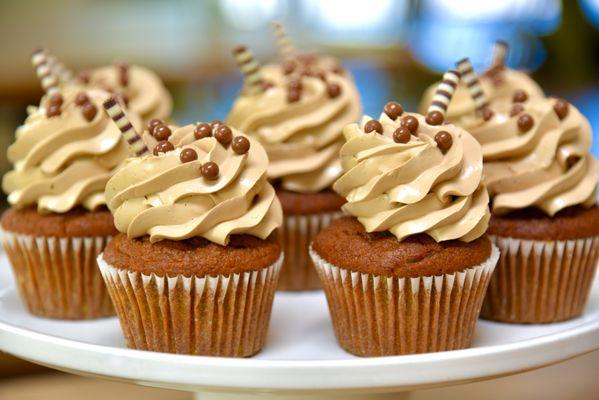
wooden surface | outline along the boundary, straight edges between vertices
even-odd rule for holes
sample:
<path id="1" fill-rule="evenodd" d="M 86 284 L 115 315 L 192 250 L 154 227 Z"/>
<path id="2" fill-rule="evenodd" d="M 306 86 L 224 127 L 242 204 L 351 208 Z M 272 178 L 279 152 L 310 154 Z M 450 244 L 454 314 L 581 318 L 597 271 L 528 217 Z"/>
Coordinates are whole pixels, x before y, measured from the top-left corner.
<path id="1" fill-rule="evenodd" d="M 508 377 L 488 381 L 450 387 L 420 391 L 412 394 L 409 400 L 502 400 L 507 399 L 530 400 L 590 400 L 599 398 L 599 381 L 597 373 L 599 362 L 599 351 L 553 366 Z M 78 377 L 56 372 L 0 379 L 0 400 L 67 400 L 71 399 L 100 400 L 130 400 L 134 399 L 153 400 L 193 400 L 189 393 L 149 388 L 116 382 Z"/>

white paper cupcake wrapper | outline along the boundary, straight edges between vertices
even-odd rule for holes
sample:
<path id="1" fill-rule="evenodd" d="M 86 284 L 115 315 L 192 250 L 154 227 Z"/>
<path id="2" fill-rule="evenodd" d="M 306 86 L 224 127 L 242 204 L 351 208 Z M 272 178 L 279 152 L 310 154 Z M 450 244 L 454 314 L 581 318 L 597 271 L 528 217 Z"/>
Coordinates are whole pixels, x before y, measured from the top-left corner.
<path id="1" fill-rule="evenodd" d="M 162 352 L 199 355 L 234 357 L 246 357 L 257 353 L 263 346 L 266 338 L 274 296 L 283 255 L 272 265 L 259 270 L 237 274 L 202 277 L 169 276 L 147 275 L 110 266 L 100 254 L 98 263 L 116 309 L 127 344 L 130 348 Z"/>
<path id="2" fill-rule="evenodd" d="M 309 246 L 316 234 L 331 223 L 331 221 L 345 214 L 340 211 L 306 215 L 284 215 L 283 224 L 278 233 L 279 242 L 285 253 L 285 258 L 279 282 L 278 290 L 291 291 L 313 290 L 322 288 L 320 280 L 311 260 L 309 252 Z"/>
<path id="3" fill-rule="evenodd" d="M 3 230 L 1 235 L 3 246 L 10 260 L 20 296 L 29 311 L 36 316 L 61 319 L 90 319 L 114 315 L 114 310 L 96 263 L 96 258 L 112 237 L 39 237 L 16 233 Z"/>
<path id="4" fill-rule="evenodd" d="M 547 323 L 571 319 L 581 314 L 589 296 L 599 257 L 599 237 L 594 237 L 563 241 L 542 241 L 518 239 L 506 237 L 490 236 L 491 240 L 499 247 L 501 254 L 498 265 L 491 280 L 481 314 L 485 318 L 506 322 L 519 323 Z"/>
<path id="5" fill-rule="evenodd" d="M 322 280 L 337 340 L 346 351 L 361 356 L 383 356 L 441 351 L 465 348 L 470 346 L 486 288 L 499 257 L 499 250 L 494 245 L 489 259 L 479 265 L 451 274 L 411 278 L 388 277 L 349 271 L 326 262 L 311 248 L 310 253 Z"/>

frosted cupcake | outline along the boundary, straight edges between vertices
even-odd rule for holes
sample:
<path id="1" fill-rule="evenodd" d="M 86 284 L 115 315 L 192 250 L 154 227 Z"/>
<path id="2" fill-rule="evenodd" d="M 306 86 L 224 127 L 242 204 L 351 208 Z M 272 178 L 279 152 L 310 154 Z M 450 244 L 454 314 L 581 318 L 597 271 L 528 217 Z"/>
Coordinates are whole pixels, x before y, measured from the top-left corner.
<path id="1" fill-rule="evenodd" d="M 533 98 L 539 98 L 544 97 L 544 93 L 538 84 L 528 75 L 524 72 L 505 67 L 508 49 L 507 42 L 499 41 L 495 44 L 494 56 L 490 66 L 480 79 L 480 84 L 489 101 L 492 106 L 499 102 L 512 101 L 512 99 Z M 470 95 L 468 88 L 462 80 L 458 86 L 447 111 L 447 120 L 460 125 L 463 117 L 467 118 L 475 112 L 476 106 Z M 425 92 L 419 108 L 423 114 L 432 103 L 437 84 L 432 84 Z"/>
<path id="2" fill-rule="evenodd" d="M 119 131 L 102 111 L 102 103 L 110 94 L 100 90 L 86 90 L 80 87 L 71 86 L 59 91 L 57 78 L 49 73 L 44 52 L 40 50 L 34 54 L 33 59 L 48 95 L 44 96 L 39 107 L 30 107 L 26 122 L 16 130 L 16 140 L 8 149 L 8 158 L 14 168 L 3 177 L 2 186 L 8 197 L 11 208 L 3 214 L 1 221 L 3 244 L 12 266 L 20 296 L 29 311 L 34 315 L 52 318 L 75 319 L 97 318 L 112 315 L 114 311 L 94 260 L 116 232 L 111 215 L 105 207 L 104 186 L 117 167 L 127 156 L 127 148 Z M 142 122 L 133 114 L 129 114 L 130 119 L 139 126 Z"/>
<path id="3" fill-rule="evenodd" d="M 492 215 L 489 231 L 490 236 L 501 250 L 501 257 L 490 286 L 482 313 L 483 317 L 500 321 L 516 323 L 546 323 L 571 319 L 581 314 L 588 299 L 599 258 L 599 208 L 596 204 L 596 189 L 599 178 L 599 163 L 590 153 L 592 134 L 589 122 L 575 107 L 564 100 L 552 98 L 531 98 L 520 101 L 499 103 L 463 121 L 482 146 L 484 161 L 484 181 L 488 187 L 492 202 Z M 464 79 L 476 81 L 476 77 L 466 65 Z M 480 103 L 485 105 L 484 92 Z"/>
<path id="4" fill-rule="evenodd" d="M 487 190 L 482 186 L 482 156 L 480 146 L 469 133 L 451 124 L 429 123 L 423 115 L 388 111 L 402 109 L 397 103 L 389 103 L 378 120 L 366 117 L 358 124 L 351 124 L 344 128 L 345 143 L 340 152 L 344 174 L 334 183 L 334 189 L 348 200 L 342 209 L 350 216 L 337 219 L 315 237 L 311 247 L 311 254 L 323 284 L 337 339 L 345 350 L 358 356 L 382 356 L 451 350 L 469 347 L 487 286 L 498 258 L 498 252 L 485 234 L 489 218 Z M 447 72 L 446 77 L 457 83 L 457 73 Z"/>
<path id="5" fill-rule="evenodd" d="M 322 69 L 312 70 L 308 76 L 299 67 L 287 74 L 281 67 L 273 69 L 266 77 L 245 46 L 235 49 L 235 56 L 245 76 L 245 85 L 226 120 L 228 124 L 241 130 L 262 143 L 269 157 L 268 177 L 275 187 L 285 215 L 280 239 L 286 255 L 286 261 L 282 272 L 280 288 L 284 290 L 304 290 L 320 288 L 320 284 L 311 264 L 308 252 L 308 246 L 314 235 L 340 213 L 344 199 L 331 190 L 331 186 L 342 172 L 338 155 L 343 142 L 342 129 L 344 125 L 358 120 L 361 110 L 359 96 L 353 82 L 346 76 Z"/>
<path id="6" fill-rule="evenodd" d="M 282 211 L 274 189 L 267 181 L 266 171 L 268 160 L 266 153 L 259 143 L 224 124 L 214 135 L 202 135 L 204 123 L 182 127 L 168 126 L 169 136 L 154 147 L 153 153 L 129 159 L 107 184 L 106 197 L 117 228 L 120 232 L 97 259 L 121 322 L 121 326 L 128 346 L 136 349 L 187 354 L 234 357 L 251 356 L 261 349 L 265 341 L 275 289 L 282 260 L 282 253 L 273 232 L 282 222 Z M 118 112 L 110 112 L 118 119 Z M 127 123 L 116 121 L 122 127 Z M 107 102 L 108 109 L 115 105 Z"/>
<path id="7" fill-rule="evenodd" d="M 159 77 L 153 72 L 145 67 L 123 63 L 90 69 L 79 74 L 79 79 L 81 83 L 91 87 L 97 87 L 120 96 L 129 110 L 141 116 L 145 124 L 155 118 L 165 120 L 171 117 L 173 102 L 172 97 Z"/>

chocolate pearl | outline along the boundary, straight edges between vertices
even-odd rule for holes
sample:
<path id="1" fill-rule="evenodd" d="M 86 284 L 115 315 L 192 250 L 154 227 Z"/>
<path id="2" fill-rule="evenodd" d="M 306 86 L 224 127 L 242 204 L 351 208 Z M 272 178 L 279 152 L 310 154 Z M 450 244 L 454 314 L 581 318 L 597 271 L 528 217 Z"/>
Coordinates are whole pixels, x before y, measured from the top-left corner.
<path id="1" fill-rule="evenodd" d="M 194 129 L 194 136 L 196 140 L 211 136 L 212 134 L 212 128 L 209 124 L 205 123 L 199 123 Z"/>
<path id="2" fill-rule="evenodd" d="M 402 118 L 401 125 L 409 129 L 412 134 L 413 134 L 417 131 L 419 124 L 418 120 L 413 116 L 409 115 Z"/>
<path id="3" fill-rule="evenodd" d="M 296 67 L 296 63 L 295 62 L 291 60 L 287 60 L 282 63 L 282 69 L 284 74 L 287 75 L 288 75 L 294 72 Z"/>
<path id="4" fill-rule="evenodd" d="M 163 125 L 164 123 L 161 119 L 155 118 L 153 118 L 148 122 L 147 127 L 148 131 L 153 135 L 154 133 L 154 129 L 158 126 Z"/>
<path id="5" fill-rule="evenodd" d="M 490 108 L 486 107 L 481 111 L 481 115 L 484 121 L 488 121 L 489 120 L 493 117 L 494 113 Z"/>
<path id="6" fill-rule="evenodd" d="M 338 84 L 334 83 L 331 83 L 327 85 L 327 93 L 330 98 L 335 98 L 339 96 L 341 92 L 341 88 Z"/>
<path id="7" fill-rule="evenodd" d="M 364 129 L 365 132 L 368 133 L 375 131 L 380 134 L 384 133 L 383 132 L 383 127 L 381 123 L 377 120 L 370 120 L 365 124 Z"/>
<path id="8" fill-rule="evenodd" d="M 46 116 L 49 118 L 61 115 L 61 109 L 60 105 L 55 104 L 51 104 L 47 107 L 46 112 Z"/>
<path id="9" fill-rule="evenodd" d="M 180 156 L 180 160 L 183 164 L 184 163 L 190 162 L 195 160 L 199 157 L 196 151 L 190 148 L 186 148 L 181 151 Z"/>
<path id="10" fill-rule="evenodd" d="M 410 140 L 411 136 L 411 132 L 405 127 L 399 127 L 394 131 L 393 136 L 393 140 L 397 143 L 408 143 Z"/>
<path id="11" fill-rule="evenodd" d="M 50 104 L 54 104 L 60 106 L 63 104 L 63 98 L 61 94 L 57 93 L 55 93 L 49 98 L 49 102 Z"/>
<path id="12" fill-rule="evenodd" d="M 433 125 L 434 126 L 442 124 L 444 120 L 444 115 L 440 112 L 435 110 L 428 113 L 427 114 L 425 120 L 429 125 Z"/>
<path id="13" fill-rule="evenodd" d="M 119 82 L 121 86 L 128 86 L 129 82 L 128 72 L 129 66 L 128 64 L 124 63 L 118 63 L 117 66 L 118 72 Z"/>
<path id="14" fill-rule="evenodd" d="M 215 131 L 214 136 L 220 144 L 221 143 L 224 147 L 228 146 L 231 142 L 233 137 L 232 130 L 227 126 L 223 124 L 223 125 L 218 126 Z"/>
<path id="15" fill-rule="evenodd" d="M 534 124 L 534 120 L 530 114 L 526 113 L 519 116 L 517 121 L 518 127 L 521 132 L 525 132 L 530 130 L 533 126 Z"/>
<path id="16" fill-rule="evenodd" d="M 246 137 L 242 136 L 238 136 L 233 139 L 232 144 L 232 148 L 235 153 L 240 155 L 248 152 L 250 147 L 250 143 L 248 139 Z"/>
<path id="17" fill-rule="evenodd" d="M 301 97 L 301 92 L 298 90 L 296 90 L 290 89 L 287 94 L 287 100 L 289 103 L 293 103 L 299 101 Z"/>
<path id="18" fill-rule="evenodd" d="M 453 141 L 452 137 L 450 133 L 446 131 L 440 131 L 435 135 L 434 139 L 437 144 L 438 147 L 443 154 L 445 154 L 451 147 L 453 143 Z"/>
<path id="19" fill-rule="evenodd" d="M 219 174 L 219 168 L 217 164 L 213 162 L 206 162 L 201 166 L 200 171 L 202 176 L 207 180 L 215 180 L 218 178 Z"/>
<path id="20" fill-rule="evenodd" d="M 170 137 L 171 133 L 172 133 L 170 128 L 165 124 L 161 124 L 156 126 L 155 126 L 152 133 L 155 139 L 159 141 L 165 141 Z"/>
<path id="21" fill-rule="evenodd" d="M 514 91 L 513 98 L 513 102 L 516 103 L 521 103 L 525 102 L 528 98 L 528 97 L 527 93 L 523 90 L 522 89 L 518 89 Z"/>
<path id="22" fill-rule="evenodd" d="M 215 130 L 218 126 L 223 124 L 223 122 L 219 120 L 213 120 L 211 124 L 212 129 Z"/>
<path id="23" fill-rule="evenodd" d="M 88 96 L 83 92 L 81 92 L 77 94 L 75 100 L 75 104 L 78 106 L 82 106 L 90 101 Z"/>
<path id="24" fill-rule="evenodd" d="M 165 140 L 158 142 L 158 143 L 154 148 L 153 153 L 154 155 L 158 155 L 160 153 L 165 153 L 174 150 L 174 148 L 173 144 L 166 140 Z"/>
<path id="25" fill-rule="evenodd" d="M 387 103 L 384 108 L 384 111 L 387 116 L 393 120 L 395 120 L 400 116 L 403 114 L 403 107 L 398 103 L 393 101 Z"/>
<path id="26" fill-rule="evenodd" d="M 288 86 L 289 91 L 294 90 L 300 91 L 303 89 L 303 85 L 300 79 L 294 79 L 289 81 Z"/>
<path id="27" fill-rule="evenodd" d="M 560 120 L 563 120 L 567 115 L 569 111 L 569 104 L 566 100 L 560 99 L 558 99 L 554 105 L 553 107 L 555 112 Z"/>
<path id="28" fill-rule="evenodd" d="M 517 103 L 513 105 L 510 111 L 510 117 L 513 117 L 524 111 L 524 106 L 521 104 Z"/>
<path id="29" fill-rule="evenodd" d="M 81 83 L 85 84 L 89 84 L 91 80 L 90 73 L 87 71 L 83 71 L 78 74 L 77 78 Z"/>
<path id="30" fill-rule="evenodd" d="M 87 121 L 92 121 L 96 115 L 98 110 L 96 106 L 92 103 L 90 102 L 86 102 L 82 107 L 82 113 L 84 117 Z"/>

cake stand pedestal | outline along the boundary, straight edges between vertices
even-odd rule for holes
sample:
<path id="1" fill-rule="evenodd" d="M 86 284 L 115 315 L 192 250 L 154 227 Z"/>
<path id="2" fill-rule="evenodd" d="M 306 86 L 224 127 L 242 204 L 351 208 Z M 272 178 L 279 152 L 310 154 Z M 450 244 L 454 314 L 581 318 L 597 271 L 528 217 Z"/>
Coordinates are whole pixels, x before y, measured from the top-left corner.
<path id="1" fill-rule="evenodd" d="M 376 358 L 357 358 L 342 351 L 335 341 L 324 296 L 321 292 L 295 293 L 280 293 L 276 295 L 268 340 L 262 352 L 253 358 L 239 359 L 177 355 L 131 350 L 125 347 L 117 318 L 78 322 L 58 321 L 33 317 L 26 312 L 18 297 L 5 255 L 0 251 L 0 350 L 42 365 L 76 374 L 116 380 L 150 386 L 195 392 L 199 400 L 302 399 L 386 400 L 403 398 L 408 391 L 493 378 L 542 367 L 584 354 L 599 348 L 599 280 L 596 279 L 590 301 L 583 315 L 572 321 L 547 325 L 514 325 L 479 321 L 472 348 L 447 352 Z"/>

